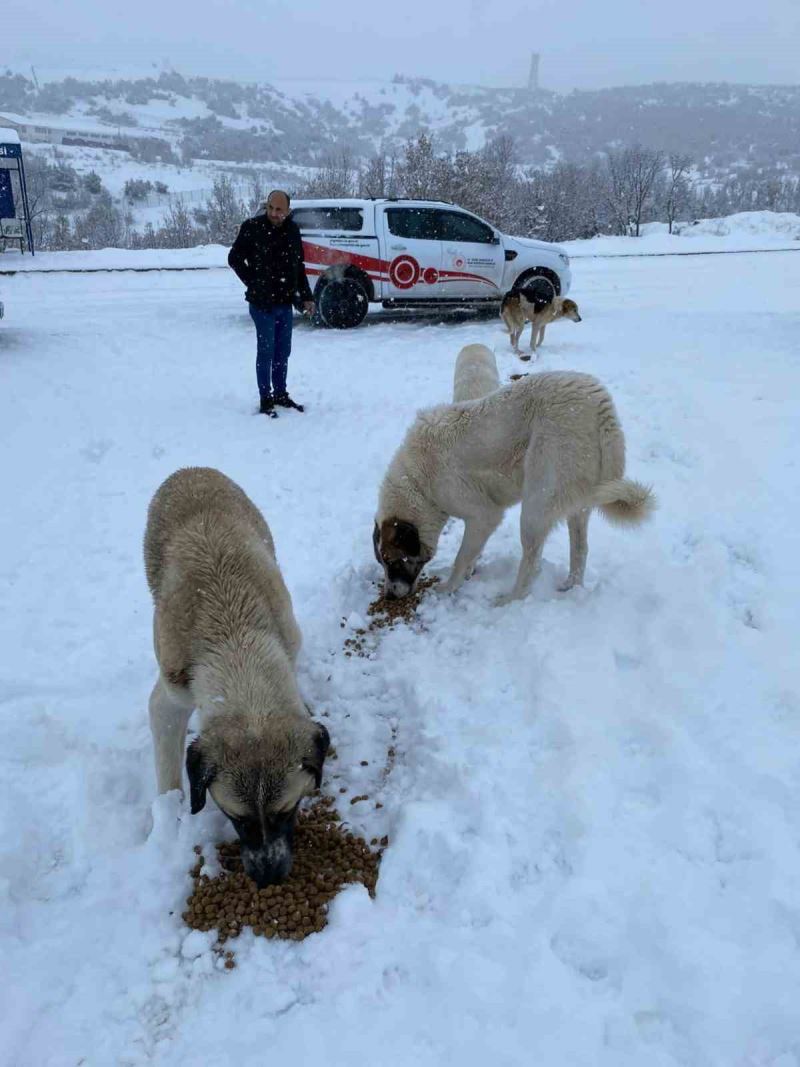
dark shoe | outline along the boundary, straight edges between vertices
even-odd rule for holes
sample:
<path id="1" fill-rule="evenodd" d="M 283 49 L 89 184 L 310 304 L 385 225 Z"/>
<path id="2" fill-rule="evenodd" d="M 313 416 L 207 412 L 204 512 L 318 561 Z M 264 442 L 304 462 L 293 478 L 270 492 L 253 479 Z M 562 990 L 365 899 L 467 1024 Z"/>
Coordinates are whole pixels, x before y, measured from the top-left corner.
<path id="1" fill-rule="evenodd" d="M 260 414 L 264 414 L 272 418 L 277 418 L 277 413 L 274 409 L 274 401 L 272 397 L 261 397 L 259 411 Z"/>
<path id="2" fill-rule="evenodd" d="M 274 398 L 274 404 L 281 407 L 293 409 L 303 413 L 304 409 L 304 406 L 295 402 L 289 395 L 287 392 L 282 394 L 276 394 Z"/>

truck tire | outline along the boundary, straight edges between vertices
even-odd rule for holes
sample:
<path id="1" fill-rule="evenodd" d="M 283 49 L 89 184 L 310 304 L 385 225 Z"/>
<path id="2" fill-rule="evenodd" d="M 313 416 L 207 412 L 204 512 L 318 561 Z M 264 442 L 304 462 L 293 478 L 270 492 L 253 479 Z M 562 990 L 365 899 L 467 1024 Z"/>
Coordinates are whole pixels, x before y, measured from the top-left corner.
<path id="1" fill-rule="evenodd" d="M 369 302 L 367 293 L 363 285 L 353 277 L 331 278 L 320 289 L 316 298 L 318 317 L 322 324 L 330 328 L 341 329 L 353 328 L 361 323 L 367 314 Z"/>
<path id="2" fill-rule="evenodd" d="M 514 283 L 514 289 L 522 288 L 535 278 L 542 278 L 549 282 L 553 289 L 553 295 L 558 297 L 561 293 L 561 285 L 559 277 L 555 272 L 544 267 L 539 267 L 526 271 L 518 277 Z"/>

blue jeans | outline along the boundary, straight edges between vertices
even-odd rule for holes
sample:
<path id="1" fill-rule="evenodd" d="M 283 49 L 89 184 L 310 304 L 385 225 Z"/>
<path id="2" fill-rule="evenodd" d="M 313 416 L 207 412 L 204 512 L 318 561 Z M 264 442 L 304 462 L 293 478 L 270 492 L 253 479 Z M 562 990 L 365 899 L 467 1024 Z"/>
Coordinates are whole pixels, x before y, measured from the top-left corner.
<path id="1" fill-rule="evenodd" d="M 291 305 L 273 305 L 267 308 L 256 307 L 251 302 L 248 309 L 256 327 L 257 339 L 257 349 L 256 372 L 260 397 L 265 398 L 286 393 L 287 364 L 291 349 L 293 318 L 293 310 Z"/>

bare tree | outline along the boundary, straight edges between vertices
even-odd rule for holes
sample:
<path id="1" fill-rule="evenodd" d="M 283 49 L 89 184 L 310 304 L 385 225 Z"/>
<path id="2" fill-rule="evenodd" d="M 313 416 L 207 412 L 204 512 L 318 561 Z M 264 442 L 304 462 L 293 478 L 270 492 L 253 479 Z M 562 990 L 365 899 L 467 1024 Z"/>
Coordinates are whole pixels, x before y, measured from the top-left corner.
<path id="1" fill-rule="evenodd" d="M 221 175 L 215 179 L 211 196 L 203 207 L 195 210 L 194 216 L 205 228 L 208 242 L 231 246 L 235 238 L 239 227 L 247 213 L 245 206 L 237 196 L 231 178 L 227 175 Z"/>
<path id="2" fill-rule="evenodd" d="M 198 242 L 199 235 L 192 222 L 191 216 L 182 199 L 178 199 L 172 203 L 164 217 L 162 225 L 157 234 L 157 242 L 161 247 L 172 248 L 186 248 L 195 246 Z"/>
<path id="3" fill-rule="evenodd" d="M 360 174 L 359 195 L 370 197 L 382 197 L 396 195 L 396 181 L 395 174 L 397 162 L 394 154 L 388 155 L 384 149 L 370 158 Z"/>
<path id="4" fill-rule="evenodd" d="M 130 222 L 130 218 L 116 208 L 109 193 L 105 191 L 94 202 L 86 213 L 75 218 L 73 226 L 75 246 L 90 249 L 96 249 L 110 247 L 118 248 L 127 246 Z"/>
<path id="5" fill-rule="evenodd" d="M 299 195 L 303 197 L 331 197 L 342 198 L 355 196 L 359 186 L 359 168 L 351 150 L 345 146 L 337 152 L 329 154 L 316 175 L 301 188 Z"/>
<path id="6" fill-rule="evenodd" d="M 269 193 L 264 182 L 262 172 L 258 171 L 253 174 L 251 181 L 250 192 L 247 203 L 247 207 L 251 215 L 255 215 L 263 205 Z"/>
<path id="7" fill-rule="evenodd" d="M 664 209 L 668 226 L 668 232 L 672 234 L 674 224 L 679 214 L 686 211 L 691 201 L 691 188 L 688 178 L 688 174 L 693 164 L 692 158 L 688 154 L 673 152 L 667 158 L 664 200 Z"/>
<path id="8" fill-rule="evenodd" d="M 608 183 L 607 201 L 616 233 L 639 235 L 644 215 L 652 203 L 657 179 L 663 170 L 663 152 L 640 145 L 625 148 L 608 150 L 606 154 Z"/>
<path id="9" fill-rule="evenodd" d="M 407 142 L 402 160 L 397 165 L 397 182 L 400 194 L 408 198 L 425 199 L 433 199 L 446 198 L 448 187 L 450 183 L 450 160 L 436 156 L 432 137 L 426 133 L 420 133 L 416 140 Z"/>

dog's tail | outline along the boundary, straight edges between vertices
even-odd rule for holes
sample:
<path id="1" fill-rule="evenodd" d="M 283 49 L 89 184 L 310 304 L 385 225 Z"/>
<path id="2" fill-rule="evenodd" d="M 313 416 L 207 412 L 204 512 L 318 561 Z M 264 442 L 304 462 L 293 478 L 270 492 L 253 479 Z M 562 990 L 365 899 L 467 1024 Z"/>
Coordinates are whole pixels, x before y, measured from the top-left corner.
<path id="1" fill-rule="evenodd" d="M 621 526 L 631 526 L 640 524 L 651 517 L 657 506 L 656 498 L 651 488 L 631 479 L 622 478 L 606 482 L 598 486 L 591 495 L 590 505 L 598 508 L 610 523 Z"/>

